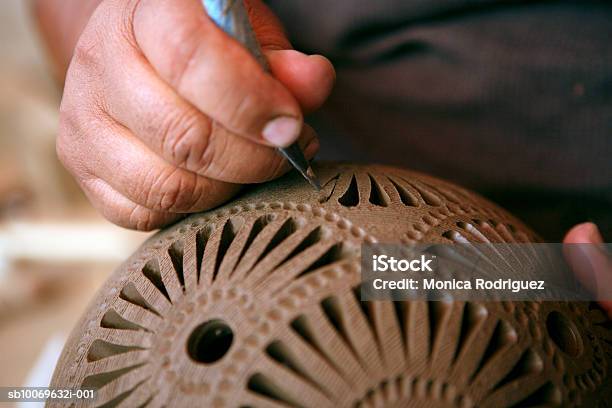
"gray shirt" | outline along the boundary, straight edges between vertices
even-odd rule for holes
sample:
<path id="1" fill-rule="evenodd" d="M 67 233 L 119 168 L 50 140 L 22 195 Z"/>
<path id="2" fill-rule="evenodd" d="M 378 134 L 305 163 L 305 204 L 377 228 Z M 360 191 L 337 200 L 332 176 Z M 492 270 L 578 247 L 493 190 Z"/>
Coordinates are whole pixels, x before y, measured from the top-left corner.
<path id="1" fill-rule="evenodd" d="M 268 2 L 282 20 L 295 47 L 306 52 L 324 54 L 334 62 L 338 75 L 337 85 L 328 103 L 311 120 L 321 135 L 323 158 L 393 164 L 427 172 L 477 190 L 517 212 L 550 240 L 559 240 L 563 231 L 574 223 L 590 219 L 597 221 L 605 234 L 612 232 L 612 8 L 604 2 L 520 2 L 437 0 L 408 1 L 396 0 L 273 0 Z"/>

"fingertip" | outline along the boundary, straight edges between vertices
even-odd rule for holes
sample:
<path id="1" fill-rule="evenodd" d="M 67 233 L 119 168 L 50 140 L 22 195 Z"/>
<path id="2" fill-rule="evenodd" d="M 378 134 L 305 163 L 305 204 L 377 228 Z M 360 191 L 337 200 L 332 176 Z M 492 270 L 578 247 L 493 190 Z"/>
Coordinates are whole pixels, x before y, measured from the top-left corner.
<path id="1" fill-rule="evenodd" d="M 270 63 L 271 69 L 274 76 L 289 89 L 299 102 L 303 110 L 307 112 L 314 110 L 323 104 L 329 95 L 335 81 L 336 75 L 333 66 L 329 60 L 323 56 L 319 55 L 308 55 L 298 51 L 292 50 L 268 50 L 266 55 Z"/>
<path id="2" fill-rule="evenodd" d="M 325 77 L 329 80 L 331 80 L 331 86 L 335 82 L 336 76 L 335 68 L 330 60 L 326 57 L 322 55 L 318 54 L 314 54 L 307 57 L 316 64 L 321 71 L 321 76 Z"/>
<path id="3" fill-rule="evenodd" d="M 331 92 L 336 80 L 336 72 L 330 60 L 321 55 L 310 55 L 308 58 L 312 64 L 310 74 L 312 90 L 312 98 L 309 102 L 308 109 L 312 110 L 316 109 L 322 105 L 328 97 Z"/>
<path id="4" fill-rule="evenodd" d="M 596 224 L 589 222 L 584 222 L 573 227 L 568 231 L 564 239 L 564 243 L 594 243 L 599 244 L 603 243 L 603 238 Z"/>

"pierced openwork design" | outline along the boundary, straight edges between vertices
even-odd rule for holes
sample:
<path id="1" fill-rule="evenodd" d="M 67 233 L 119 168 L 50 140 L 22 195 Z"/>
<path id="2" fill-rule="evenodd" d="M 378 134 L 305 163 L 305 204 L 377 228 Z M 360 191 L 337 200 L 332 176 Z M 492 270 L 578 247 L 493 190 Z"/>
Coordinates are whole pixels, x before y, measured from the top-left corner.
<path id="1" fill-rule="evenodd" d="M 194 407 L 490 407 L 606 405 L 612 388 L 609 379 L 612 337 L 609 323 L 596 306 L 580 303 L 528 302 L 360 302 L 359 297 L 359 251 L 361 242 L 534 242 L 538 238 L 511 215 L 473 193 L 434 178 L 399 169 L 376 166 L 324 165 L 316 169 L 325 182 L 322 194 L 315 193 L 296 175 L 253 189 L 231 204 L 206 213 L 194 215 L 150 238 L 106 283 L 68 340 L 51 385 L 59 387 L 95 387 L 98 391 L 97 407 Z"/>

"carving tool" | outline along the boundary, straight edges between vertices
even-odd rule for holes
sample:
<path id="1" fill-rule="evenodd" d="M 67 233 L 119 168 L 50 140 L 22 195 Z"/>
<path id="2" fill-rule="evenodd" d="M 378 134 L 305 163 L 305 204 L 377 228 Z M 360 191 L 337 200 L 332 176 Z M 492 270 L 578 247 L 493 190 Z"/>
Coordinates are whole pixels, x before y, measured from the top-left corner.
<path id="1" fill-rule="evenodd" d="M 268 63 L 258 43 L 250 23 L 247 11 L 242 0 L 201 0 L 210 18 L 226 33 L 238 41 L 250 52 L 263 68 L 267 72 L 271 72 Z M 286 148 L 278 148 L 278 150 L 302 175 L 318 192 L 321 188 L 320 183 L 300 148 L 297 142 Z"/>

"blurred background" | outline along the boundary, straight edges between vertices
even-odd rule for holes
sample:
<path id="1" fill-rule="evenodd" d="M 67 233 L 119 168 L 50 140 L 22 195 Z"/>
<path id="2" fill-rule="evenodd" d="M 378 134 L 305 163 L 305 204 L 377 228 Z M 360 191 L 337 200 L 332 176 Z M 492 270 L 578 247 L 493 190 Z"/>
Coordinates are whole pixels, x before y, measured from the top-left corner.
<path id="1" fill-rule="evenodd" d="M 29 2 L 22 0 L 3 0 L 0 6 L 0 268 L 0 379 L 0 386 L 44 385 L 65 339 L 99 286 L 121 261 L 125 260 L 146 238 L 148 234 L 129 231 L 114 226 L 97 214 L 55 157 L 55 145 L 61 89 L 54 82 L 45 58 L 45 53 L 30 15 Z"/>

